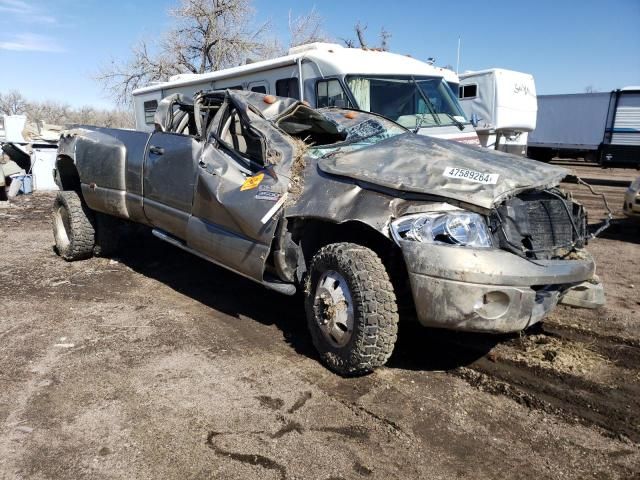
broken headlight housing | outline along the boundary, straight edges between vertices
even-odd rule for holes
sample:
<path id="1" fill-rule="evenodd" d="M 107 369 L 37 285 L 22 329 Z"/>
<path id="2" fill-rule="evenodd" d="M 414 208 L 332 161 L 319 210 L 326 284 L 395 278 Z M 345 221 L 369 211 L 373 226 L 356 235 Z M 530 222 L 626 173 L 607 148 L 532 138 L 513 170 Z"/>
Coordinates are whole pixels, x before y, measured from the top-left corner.
<path id="1" fill-rule="evenodd" d="M 392 235 L 396 242 L 405 241 L 413 241 L 443 245 L 464 246 L 479 248 L 492 248 L 492 238 L 485 220 L 481 215 L 475 213 L 460 211 L 453 212 L 443 212 L 409 215 L 398 219 L 392 222 L 390 227 Z"/>

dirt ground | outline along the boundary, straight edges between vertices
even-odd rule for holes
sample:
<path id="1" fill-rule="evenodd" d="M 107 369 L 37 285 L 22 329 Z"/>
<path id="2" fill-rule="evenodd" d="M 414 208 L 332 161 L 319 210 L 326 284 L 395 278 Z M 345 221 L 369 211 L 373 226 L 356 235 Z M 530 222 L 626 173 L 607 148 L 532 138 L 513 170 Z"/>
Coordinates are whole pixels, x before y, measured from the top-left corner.
<path id="1" fill-rule="evenodd" d="M 344 479 L 439 478 L 606 479 L 639 478 L 640 458 L 640 227 L 618 218 L 610 230 L 590 244 L 607 291 L 607 306 L 594 312 L 560 307 L 541 325 L 520 336 L 461 335 L 401 325 L 399 343 L 389 365 L 366 377 L 345 379 L 330 373 L 318 362 L 305 328 L 301 300 L 279 295 L 147 236 L 138 236 L 119 258 L 68 263 L 55 256 L 49 222 L 52 194 L 34 194 L 0 210 L 0 478 L 93 478 Z M 591 222 L 597 222 L 602 210 L 576 186 L 568 186 L 592 208 Z M 620 208 L 623 188 L 606 187 L 613 206 Z"/>

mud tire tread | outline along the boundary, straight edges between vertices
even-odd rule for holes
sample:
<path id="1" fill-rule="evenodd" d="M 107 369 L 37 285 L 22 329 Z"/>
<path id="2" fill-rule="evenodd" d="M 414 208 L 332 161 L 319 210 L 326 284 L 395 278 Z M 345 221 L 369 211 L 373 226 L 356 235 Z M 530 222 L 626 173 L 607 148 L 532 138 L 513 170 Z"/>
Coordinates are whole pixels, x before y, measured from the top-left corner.
<path id="1" fill-rule="evenodd" d="M 67 210 L 69 218 L 69 230 L 67 234 L 69 241 L 68 245 L 64 246 L 59 245 L 56 234 L 56 229 L 55 216 L 53 222 L 54 238 L 56 241 L 56 250 L 61 257 L 68 261 L 75 261 L 89 258 L 92 256 L 95 243 L 95 232 L 92 212 L 89 208 L 75 191 L 59 191 L 56 196 L 53 207 L 54 215 L 57 209 L 61 206 Z"/>
<path id="2" fill-rule="evenodd" d="M 383 365 L 387 362 L 393 351 L 397 338 L 399 316 L 395 293 L 387 271 L 380 257 L 373 251 L 365 247 L 351 243 L 336 243 L 325 246 L 314 255 L 305 284 L 305 306 L 308 326 L 313 343 L 320 355 L 321 359 L 330 369 L 339 374 L 349 376 L 366 374 Z M 316 284 L 323 272 L 329 269 L 334 270 L 341 274 L 348 283 L 354 304 L 354 329 L 352 338 L 348 344 L 340 348 L 331 345 L 325 338 L 316 322 L 314 310 L 314 295 Z"/>

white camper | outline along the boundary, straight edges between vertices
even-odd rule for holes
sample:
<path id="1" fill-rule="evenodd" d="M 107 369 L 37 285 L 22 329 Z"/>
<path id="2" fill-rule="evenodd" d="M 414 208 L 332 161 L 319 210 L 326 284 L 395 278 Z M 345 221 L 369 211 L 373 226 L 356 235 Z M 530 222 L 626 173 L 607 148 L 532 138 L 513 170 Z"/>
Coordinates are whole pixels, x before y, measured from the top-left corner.
<path id="1" fill-rule="evenodd" d="M 351 107 L 380 114 L 422 134 L 478 145 L 478 138 L 473 127 L 464 115 L 457 96 L 448 85 L 452 72 L 406 56 L 387 52 L 349 48 L 329 43 L 313 43 L 290 49 L 287 56 L 204 74 L 184 74 L 173 77 L 168 82 L 150 85 L 133 92 L 137 130 L 150 130 L 154 129 L 154 113 L 161 99 L 176 92 L 192 96 L 197 91 L 213 89 L 243 89 L 304 100 L 315 107 Z"/>
<path id="2" fill-rule="evenodd" d="M 522 155 L 526 155 L 527 139 L 528 133 L 536 128 L 537 101 L 534 78 L 530 74 L 503 69 L 493 68 L 485 70 L 460 74 L 459 93 L 460 102 L 467 116 L 475 126 L 481 143 L 485 147 Z"/>

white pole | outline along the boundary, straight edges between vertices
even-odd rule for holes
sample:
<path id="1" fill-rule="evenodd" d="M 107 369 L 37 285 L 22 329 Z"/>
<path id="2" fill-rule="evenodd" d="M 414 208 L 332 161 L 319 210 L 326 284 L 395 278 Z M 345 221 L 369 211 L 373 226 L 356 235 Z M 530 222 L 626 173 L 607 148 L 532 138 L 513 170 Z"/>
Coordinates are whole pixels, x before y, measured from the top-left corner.
<path id="1" fill-rule="evenodd" d="M 458 40 L 457 57 L 456 70 L 456 74 L 459 74 L 460 55 L 461 47 L 461 38 L 459 35 Z"/>

